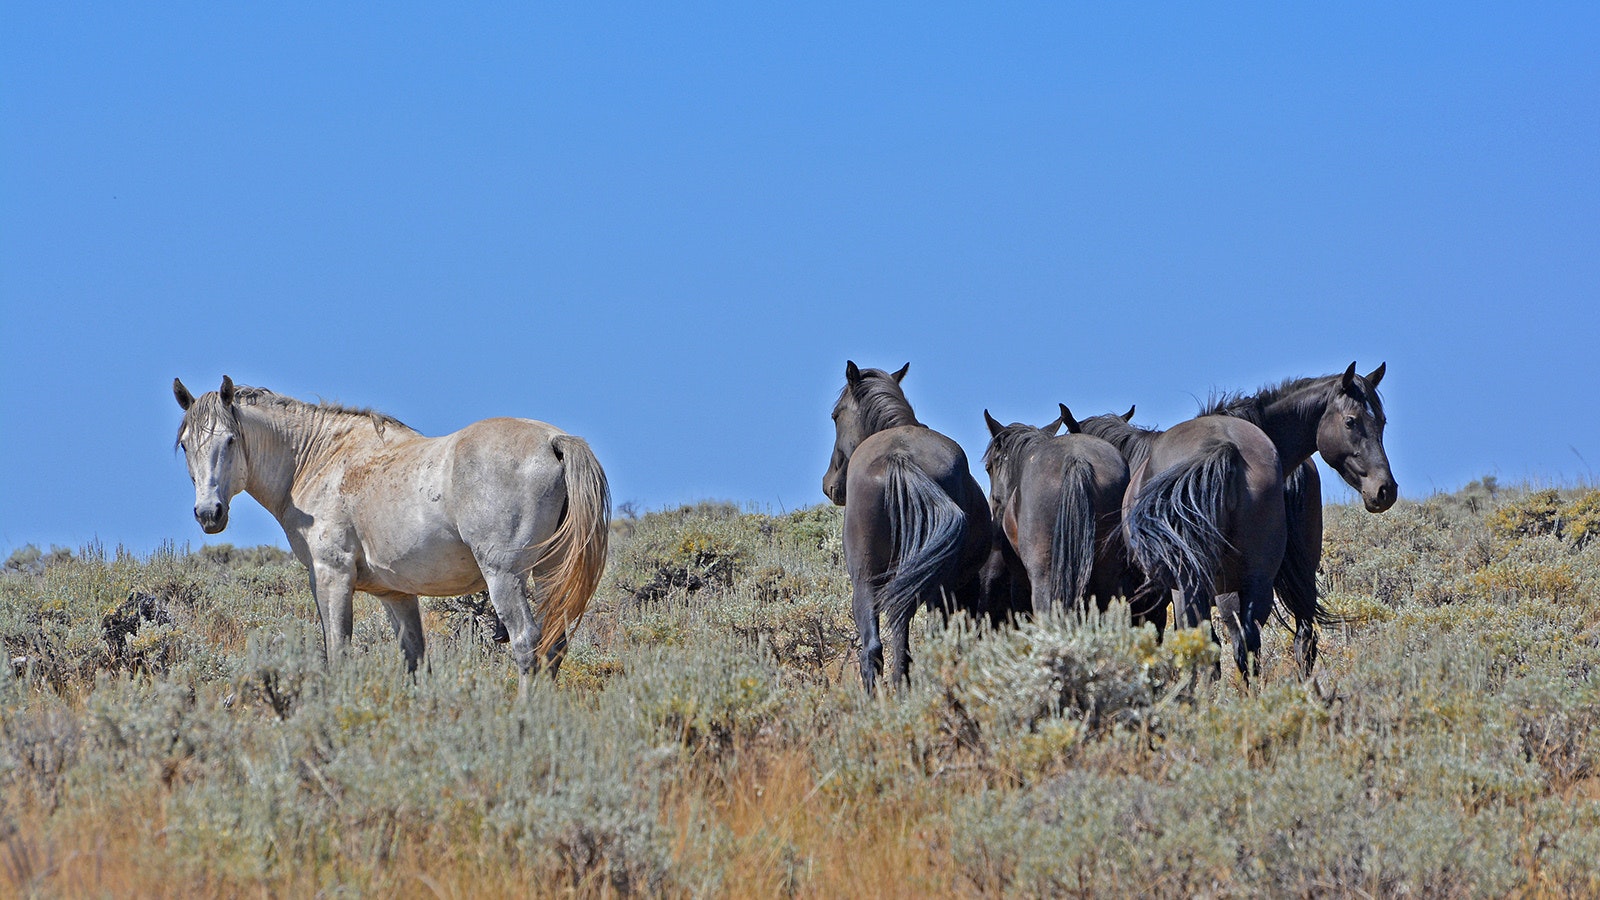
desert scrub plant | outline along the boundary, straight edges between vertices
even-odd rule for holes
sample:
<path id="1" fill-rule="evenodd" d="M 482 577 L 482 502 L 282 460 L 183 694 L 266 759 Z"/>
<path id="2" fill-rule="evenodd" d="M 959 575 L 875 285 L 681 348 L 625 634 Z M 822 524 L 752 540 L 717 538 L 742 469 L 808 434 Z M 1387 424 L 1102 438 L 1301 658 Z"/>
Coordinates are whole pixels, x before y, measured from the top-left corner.
<path id="1" fill-rule="evenodd" d="M 615 586 L 639 602 L 655 602 L 673 595 L 689 595 L 708 588 L 726 588 L 748 560 L 746 537 L 751 528 L 734 506 L 719 504 L 703 504 L 666 513 L 650 513 L 639 519 L 627 540 L 621 542 L 608 566 Z"/>
<path id="2" fill-rule="evenodd" d="M 1586 490 L 1575 495 L 1552 488 L 1529 493 L 1494 510 L 1487 518 L 1488 527 L 1495 536 L 1513 542 L 1526 538 L 1547 535 L 1570 541 L 1578 549 L 1582 549 L 1600 530 L 1600 491 Z"/>
<path id="3" fill-rule="evenodd" d="M 1171 632 L 1161 645 L 1120 618 L 1052 618 L 998 631 L 921 614 L 910 686 L 892 696 L 865 698 L 855 672 L 847 577 L 836 551 L 838 511 L 827 506 L 771 517 L 714 505 L 642 515 L 613 539 L 612 571 L 574 634 L 560 681 L 540 679 L 518 700 L 516 668 L 466 611 L 427 606 L 428 664 L 409 677 L 378 603 L 359 597 L 352 650 L 329 669 L 303 569 L 268 554 L 172 551 L 137 560 L 91 551 L 32 570 L 0 571 L 0 636 L 39 637 L 64 661 L 62 678 L 0 666 L 0 895 L 320 893 L 503 895 L 977 894 L 1038 895 L 1596 895 L 1600 828 L 1600 625 L 1600 548 L 1572 534 L 1497 535 L 1487 519 L 1529 491 L 1481 485 L 1370 515 L 1357 507 L 1329 506 L 1324 591 L 1345 622 L 1325 629 L 1317 680 L 1300 681 L 1277 628 L 1269 632 L 1262 680 L 1207 677 L 1215 649 L 1205 635 Z M 694 533 L 738 553 L 729 575 L 646 602 L 632 593 Z M 160 664 L 118 663 L 106 617 L 129 651 L 143 635 Z M 1543 570 L 1566 573 L 1557 600 L 1530 579 Z M 158 598 L 170 623 L 145 610 L 129 596 Z"/>
<path id="4" fill-rule="evenodd" d="M 1115 605 L 1106 614 L 1048 616 L 1010 628 L 996 630 L 962 617 L 952 617 L 947 627 L 925 613 L 913 624 L 923 632 L 912 681 L 893 705 L 881 710 L 871 706 L 840 724 L 841 742 L 821 764 L 838 772 L 851 790 L 893 790 L 891 785 L 921 778 L 970 777 L 985 783 L 1017 786 L 1074 764 L 1083 746 L 1120 735 L 1146 740 L 1165 726 L 1161 711 L 1194 685 L 1197 672 L 1210 670 L 1219 656 L 1208 636 L 1178 631 L 1158 645 L 1153 628 L 1129 629 L 1127 607 Z"/>

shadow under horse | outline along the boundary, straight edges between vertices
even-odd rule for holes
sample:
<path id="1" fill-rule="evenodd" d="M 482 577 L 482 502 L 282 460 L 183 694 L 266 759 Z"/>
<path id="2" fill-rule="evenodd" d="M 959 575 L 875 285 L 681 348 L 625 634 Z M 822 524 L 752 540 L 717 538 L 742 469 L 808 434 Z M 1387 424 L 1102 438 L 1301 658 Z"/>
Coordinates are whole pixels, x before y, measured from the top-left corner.
<path id="1" fill-rule="evenodd" d="M 1010 552 L 1006 554 L 1013 610 L 1040 615 L 1094 598 L 1103 612 L 1114 596 L 1126 596 L 1127 554 L 1120 532 L 1122 500 L 1128 483 L 1128 466 L 1116 448 L 1105 440 L 1084 433 L 1066 405 L 1060 405 L 1060 418 L 1041 429 L 1021 422 L 1003 426 L 985 410 L 991 441 L 983 460 L 991 480 L 990 510 Z M 1067 434 L 1055 434 L 1064 425 Z"/>
<path id="2" fill-rule="evenodd" d="M 861 675 L 866 692 L 873 693 L 885 662 L 880 617 L 888 634 L 891 679 L 896 686 L 909 680 L 909 623 L 920 605 L 936 606 L 947 614 L 953 607 L 976 611 L 979 607 L 978 572 L 991 550 L 991 522 L 987 500 L 970 472 L 967 457 L 958 443 L 918 422 L 900 386 L 910 364 L 893 373 L 846 364 L 846 383 L 833 409 L 836 440 L 822 490 L 833 504 L 844 506 L 844 551 L 853 589 L 853 611 L 860 642 Z"/>

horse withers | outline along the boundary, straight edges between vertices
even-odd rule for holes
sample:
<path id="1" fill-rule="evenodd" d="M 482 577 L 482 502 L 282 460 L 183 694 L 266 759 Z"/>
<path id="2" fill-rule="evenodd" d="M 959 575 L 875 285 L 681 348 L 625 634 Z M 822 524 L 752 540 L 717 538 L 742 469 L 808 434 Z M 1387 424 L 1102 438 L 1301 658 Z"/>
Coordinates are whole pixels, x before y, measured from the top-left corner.
<path id="1" fill-rule="evenodd" d="M 983 461 L 991 479 L 990 508 L 1012 552 L 1005 557 L 1023 571 L 1013 574 L 1013 584 L 1025 585 L 1032 612 L 1036 615 L 1078 604 L 1093 596 L 1102 612 L 1115 596 L 1125 596 L 1126 551 L 1120 534 L 1121 504 L 1129 479 L 1128 466 L 1114 445 L 1084 432 L 1065 404 L 1060 405 L 1060 418 L 1041 429 L 1018 422 L 1004 427 L 985 410 L 991 441 Z M 1057 436 L 1056 430 L 1064 425 L 1068 433 Z"/>
<path id="2" fill-rule="evenodd" d="M 823 492 L 834 504 L 844 506 L 844 550 L 853 588 L 853 612 L 861 645 L 859 657 L 864 688 L 872 694 L 885 664 L 879 617 L 887 620 L 891 678 L 896 685 L 907 681 L 910 666 L 909 625 L 919 606 L 977 609 L 978 574 L 991 548 L 991 522 L 986 497 L 970 473 L 966 454 L 953 440 L 919 423 L 900 386 L 910 364 L 891 374 L 880 369 L 861 369 L 847 361 L 846 381 L 833 410 L 836 439 L 829 467 L 823 478 Z"/>
<path id="3" fill-rule="evenodd" d="M 526 685 L 528 674 L 546 664 L 554 676 L 564 655 L 567 630 L 582 615 L 604 569 L 609 531 L 609 491 L 605 474 L 585 441 L 542 422 L 508 418 L 485 419 L 447 436 L 429 439 L 387 415 L 325 403 L 313 404 L 224 380 L 219 390 L 196 398 L 175 378 L 173 390 L 184 415 L 177 437 L 197 493 L 193 515 L 208 535 L 226 528 L 232 497 L 246 491 L 278 519 L 297 558 L 308 568 L 330 663 L 336 663 L 353 632 L 352 594 L 358 589 L 380 598 L 412 671 L 425 654 L 418 596 L 450 596 L 487 589 Z"/>

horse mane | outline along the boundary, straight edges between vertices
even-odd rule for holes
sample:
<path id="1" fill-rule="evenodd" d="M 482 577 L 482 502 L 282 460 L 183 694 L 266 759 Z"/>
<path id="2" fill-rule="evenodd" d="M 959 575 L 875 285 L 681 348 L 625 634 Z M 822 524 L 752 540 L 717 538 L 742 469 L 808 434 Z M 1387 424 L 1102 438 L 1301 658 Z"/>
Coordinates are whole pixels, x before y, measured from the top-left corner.
<path id="1" fill-rule="evenodd" d="M 394 417 L 365 407 L 353 407 L 328 401 L 313 403 L 282 395 L 261 387 L 239 385 L 234 387 L 234 405 L 268 406 L 301 412 L 312 412 L 348 420 L 355 424 L 364 420 L 380 435 L 392 428 L 411 434 L 419 433 Z M 178 431 L 179 442 L 186 428 L 225 418 L 237 429 L 239 425 L 235 408 L 224 404 L 218 392 L 209 392 L 196 399 L 185 414 Z"/>
<path id="2" fill-rule="evenodd" d="M 1157 429 L 1134 426 L 1117 414 L 1103 414 L 1080 420 L 1080 427 L 1083 433 L 1098 437 L 1112 444 L 1128 463 L 1130 470 L 1134 468 L 1148 456 L 1150 445 L 1162 432 Z"/>
<path id="3" fill-rule="evenodd" d="M 1017 465 L 1028 449 L 1040 441 L 1049 439 L 1053 436 L 1037 427 L 1021 423 L 1015 423 L 1004 428 L 993 436 L 983 458 L 984 466 L 992 471 L 998 469 L 1000 476 L 996 479 L 1014 485 Z"/>
<path id="4" fill-rule="evenodd" d="M 1342 373 L 1328 376 L 1291 378 L 1249 394 L 1238 392 L 1212 393 L 1198 415 L 1221 415 L 1244 419 L 1258 426 L 1265 426 L 1266 412 L 1269 407 L 1286 402 L 1292 404 L 1293 412 L 1299 417 L 1310 417 L 1321 412 L 1340 388 Z M 1386 421 L 1381 398 L 1376 389 L 1367 386 L 1365 379 L 1358 376 L 1356 384 L 1362 400 L 1366 402 L 1374 418 L 1381 424 Z"/>
<path id="5" fill-rule="evenodd" d="M 891 376 L 878 370 L 862 370 L 862 377 L 855 383 L 847 383 L 841 391 L 839 401 L 843 400 L 847 393 L 852 395 L 860 412 L 865 433 L 872 434 L 893 427 L 921 425 L 898 383 Z"/>

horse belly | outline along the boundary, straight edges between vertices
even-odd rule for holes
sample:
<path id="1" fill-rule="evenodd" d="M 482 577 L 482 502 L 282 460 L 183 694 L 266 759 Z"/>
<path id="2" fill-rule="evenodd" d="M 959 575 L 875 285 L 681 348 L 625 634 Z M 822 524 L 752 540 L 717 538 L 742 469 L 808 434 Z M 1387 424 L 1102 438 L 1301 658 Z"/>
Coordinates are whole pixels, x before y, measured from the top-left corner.
<path id="1" fill-rule="evenodd" d="M 431 452 L 412 461 L 412 465 L 393 465 L 383 477 L 370 480 L 356 503 L 355 531 L 361 548 L 357 571 L 358 589 L 435 596 L 467 593 L 483 589 L 485 583 L 470 547 L 462 540 L 445 499 L 444 461 Z"/>

